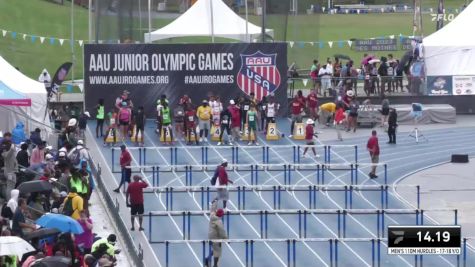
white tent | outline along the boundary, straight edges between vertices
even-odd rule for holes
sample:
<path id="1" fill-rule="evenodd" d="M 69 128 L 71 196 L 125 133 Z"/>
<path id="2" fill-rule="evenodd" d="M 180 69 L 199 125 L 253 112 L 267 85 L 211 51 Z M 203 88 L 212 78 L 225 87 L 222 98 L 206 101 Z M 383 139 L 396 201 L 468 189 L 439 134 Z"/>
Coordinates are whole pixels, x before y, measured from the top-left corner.
<path id="1" fill-rule="evenodd" d="M 47 93 L 43 84 L 27 77 L 8 63 L 4 58 L 0 56 L 0 128 L 3 132 L 12 130 L 15 126 L 17 122 L 23 122 L 26 131 L 32 131 L 38 127 L 44 132 L 51 132 L 49 116 L 45 116 L 47 104 Z"/>
<path id="2" fill-rule="evenodd" d="M 438 31 L 423 39 L 424 55 L 426 67 L 426 75 L 431 76 L 448 75 L 446 76 L 463 75 L 475 75 L 475 36 L 472 31 L 475 24 L 475 0 L 460 14 L 454 20 Z"/>
<path id="3" fill-rule="evenodd" d="M 247 22 L 247 30 L 246 27 L 246 21 L 235 13 L 221 0 L 198 0 L 194 5 L 189 8 L 186 12 L 169 24 L 151 33 L 145 33 L 145 42 L 152 42 L 158 40 L 178 37 L 197 36 L 201 36 L 220 37 L 238 40 L 248 42 L 261 34 L 261 27 L 255 25 L 251 23 Z M 273 30 L 266 28 L 266 34 L 273 36 Z"/>

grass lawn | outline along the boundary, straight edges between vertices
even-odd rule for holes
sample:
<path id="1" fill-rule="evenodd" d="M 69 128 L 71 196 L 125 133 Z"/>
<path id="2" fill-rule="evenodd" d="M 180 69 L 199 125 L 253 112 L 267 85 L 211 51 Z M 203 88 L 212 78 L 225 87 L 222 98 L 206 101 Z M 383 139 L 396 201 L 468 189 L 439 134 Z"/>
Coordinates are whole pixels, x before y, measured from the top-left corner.
<path id="1" fill-rule="evenodd" d="M 402 34 L 407 35 L 412 35 L 412 14 L 369 14 L 365 15 L 308 15 L 288 16 L 288 25 L 286 30 L 282 30 L 284 16 L 268 16 L 268 28 L 274 28 L 276 40 L 286 40 L 296 41 L 294 47 L 288 49 L 288 63 L 296 62 L 299 68 L 309 68 L 313 59 L 323 60 L 336 54 L 344 54 L 353 58 L 358 62 L 363 53 L 359 53 L 349 48 L 346 40 L 354 38 L 367 38 Z M 65 7 L 42 0 L 0 0 L 0 29 L 48 37 L 70 39 L 70 10 L 69 1 Z M 65 41 L 62 47 L 58 41 L 52 46 L 47 38 L 42 45 L 38 37 L 33 44 L 28 36 L 25 41 L 20 33 L 14 40 L 10 34 L 3 38 L 0 31 L 0 54 L 27 75 L 36 80 L 43 68 L 47 68 L 52 76 L 62 62 L 71 61 L 71 45 Z M 88 21 L 86 9 L 76 6 L 74 15 L 75 19 L 75 39 L 88 40 Z M 76 62 L 74 66 L 74 78 L 82 78 L 83 68 L 83 60 L 82 47 L 76 42 L 74 47 Z M 435 31 L 435 22 L 430 21 L 430 15 L 424 15 L 423 22 L 424 32 L 426 36 Z M 209 42 L 211 38 L 177 38 L 177 39 L 161 41 L 161 43 L 182 42 Z M 446 0 L 446 8 L 459 8 L 465 0 Z M 152 22 L 155 29 L 165 25 L 172 20 L 157 19 Z M 297 41 L 312 42 L 325 41 L 323 49 L 305 42 L 302 48 Z M 336 42 L 331 49 L 326 41 L 338 41 L 345 40 L 344 45 L 341 49 Z M 424 7 L 436 6 L 437 0 L 423 0 Z M 260 17 L 250 16 L 250 21 L 260 25 Z M 383 52 L 381 55 L 392 53 L 399 57 L 404 51 Z M 222 38 L 216 41 L 227 41 Z"/>

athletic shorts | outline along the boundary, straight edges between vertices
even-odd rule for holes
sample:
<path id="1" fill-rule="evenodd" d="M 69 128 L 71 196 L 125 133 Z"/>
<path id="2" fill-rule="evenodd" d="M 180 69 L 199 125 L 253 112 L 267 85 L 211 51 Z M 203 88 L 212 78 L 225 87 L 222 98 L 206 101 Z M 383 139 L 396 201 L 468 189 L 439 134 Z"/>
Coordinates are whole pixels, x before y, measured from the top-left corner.
<path id="1" fill-rule="evenodd" d="M 371 156 L 371 162 L 375 164 L 379 163 L 379 155 L 375 155 Z"/>
<path id="2" fill-rule="evenodd" d="M 129 124 L 129 122 L 128 121 L 124 121 L 120 120 L 119 123 L 121 126 L 128 126 Z"/>
<path id="3" fill-rule="evenodd" d="M 227 189 L 223 188 L 219 188 L 217 189 L 218 199 L 221 200 L 225 201 L 229 200 L 229 193 Z"/>
<path id="4" fill-rule="evenodd" d="M 250 123 L 252 124 L 248 124 L 248 130 L 250 133 L 251 129 L 255 131 L 256 131 L 257 127 L 256 123 Z"/>
<path id="5" fill-rule="evenodd" d="M 207 121 L 203 120 L 199 120 L 199 127 L 200 131 L 203 130 L 210 130 L 211 126 L 210 128 L 210 122 L 208 119 Z"/>
<path id="6" fill-rule="evenodd" d="M 306 145 L 315 145 L 314 141 L 308 141 L 307 140 Z"/>
<path id="7" fill-rule="evenodd" d="M 295 114 L 291 114 L 291 121 L 294 122 L 301 123 L 302 121 L 302 116 L 300 114 L 296 115 Z"/>
<path id="8" fill-rule="evenodd" d="M 143 215 L 144 213 L 144 205 L 142 204 L 131 204 L 131 215 Z"/>

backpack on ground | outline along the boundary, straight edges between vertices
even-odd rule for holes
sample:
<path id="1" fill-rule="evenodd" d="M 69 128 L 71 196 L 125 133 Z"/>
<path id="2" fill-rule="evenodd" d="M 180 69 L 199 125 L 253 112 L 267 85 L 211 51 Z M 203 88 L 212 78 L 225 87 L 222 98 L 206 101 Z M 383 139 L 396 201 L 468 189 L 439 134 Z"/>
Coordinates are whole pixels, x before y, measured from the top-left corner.
<path id="1" fill-rule="evenodd" d="M 219 172 L 219 166 L 218 166 L 215 171 L 212 177 L 211 178 L 211 185 L 214 185 L 212 186 L 216 185 L 217 180 Z"/>
<path id="2" fill-rule="evenodd" d="M 13 213 L 11 209 L 7 206 L 7 202 L 5 202 L 2 207 L 1 211 L 1 215 L 3 218 L 7 218 L 11 220 L 13 217 Z"/>
<path id="3" fill-rule="evenodd" d="M 64 204 L 62 212 L 63 215 L 70 216 L 74 213 L 75 209 L 73 209 L 73 200 L 76 196 L 72 197 L 68 197 L 65 203 Z"/>
<path id="4" fill-rule="evenodd" d="M 70 157 L 69 157 L 72 164 L 75 166 L 79 165 L 81 161 L 81 150 L 85 149 L 83 148 L 79 148 L 81 149 L 76 148 L 75 149 L 72 153 Z"/>

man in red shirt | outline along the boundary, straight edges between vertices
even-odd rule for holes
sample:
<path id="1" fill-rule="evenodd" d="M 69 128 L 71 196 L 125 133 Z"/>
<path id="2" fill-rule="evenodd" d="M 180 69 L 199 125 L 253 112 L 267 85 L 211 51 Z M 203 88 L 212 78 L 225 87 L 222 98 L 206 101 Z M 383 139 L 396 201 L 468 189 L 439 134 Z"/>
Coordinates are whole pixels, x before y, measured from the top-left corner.
<path id="1" fill-rule="evenodd" d="M 380 151 L 379 144 L 377 136 L 377 133 L 374 129 L 372 132 L 372 136 L 368 139 L 367 146 L 367 151 L 368 149 L 370 155 L 371 161 L 374 164 L 378 164 Z M 369 176 L 371 179 L 378 178 L 376 174 L 376 169 L 377 165 L 373 165 L 371 168 L 371 173 L 370 171 Z"/>
<path id="2" fill-rule="evenodd" d="M 144 210 L 144 204 L 143 189 L 148 187 L 148 184 L 141 179 L 143 178 L 138 175 L 134 175 L 133 179 L 134 181 L 128 185 L 126 196 L 126 200 L 127 206 L 131 207 L 131 225 L 132 223 L 131 231 L 134 231 L 134 220 L 137 215 L 139 219 L 139 232 L 144 230 L 142 226 Z"/>
<path id="3" fill-rule="evenodd" d="M 304 105 L 301 100 L 297 97 L 295 98 L 294 98 L 291 104 L 291 126 L 289 138 L 292 138 L 294 131 L 295 122 L 300 123 L 302 122 L 302 116 L 301 114 L 304 108 Z"/>
<path id="4" fill-rule="evenodd" d="M 234 182 L 228 178 L 228 174 L 227 173 L 226 168 L 228 165 L 228 163 L 226 159 L 222 159 L 222 163 L 218 168 L 218 178 L 216 183 L 218 196 L 218 199 L 223 201 L 223 207 L 225 210 L 227 203 L 229 199 L 229 194 L 227 188 L 220 186 L 226 186 L 230 183 L 233 184 Z"/>
<path id="5" fill-rule="evenodd" d="M 118 193 L 120 192 L 120 188 L 126 183 L 124 182 L 130 183 L 131 171 L 131 164 L 132 158 L 129 151 L 127 150 L 125 145 L 120 145 L 121 151 L 120 159 L 121 173 L 121 180 L 119 185 L 117 189 L 113 190 L 114 192 Z"/>
<path id="6" fill-rule="evenodd" d="M 315 89 L 312 89 L 310 93 L 307 97 L 307 105 L 310 115 L 310 116 L 314 121 L 318 119 L 318 102 L 317 95 L 315 91 Z"/>
<path id="7" fill-rule="evenodd" d="M 233 141 L 237 142 L 240 138 L 241 116 L 239 107 L 236 106 L 234 100 L 230 100 L 228 109 L 231 115 L 231 133 Z"/>

